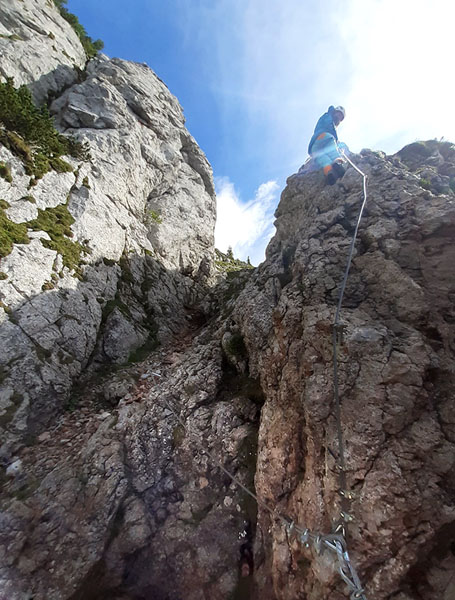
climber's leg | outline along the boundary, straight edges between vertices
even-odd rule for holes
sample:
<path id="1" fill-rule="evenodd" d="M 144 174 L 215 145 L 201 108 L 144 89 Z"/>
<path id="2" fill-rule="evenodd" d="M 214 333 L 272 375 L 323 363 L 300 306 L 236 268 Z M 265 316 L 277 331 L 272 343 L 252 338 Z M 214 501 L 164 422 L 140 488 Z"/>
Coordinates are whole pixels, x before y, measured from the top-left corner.
<path id="1" fill-rule="evenodd" d="M 332 164 L 332 169 L 337 179 L 342 178 L 345 173 L 345 168 L 343 165 L 343 161 L 339 158 L 337 158 Z"/>
<path id="2" fill-rule="evenodd" d="M 328 184 L 333 185 L 336 181 L 338 177 L 342 175 L 338 169 L 338 172 L 333 169 L 334 163 L 337 160 L 342 160 L 333 136 L 327 133 L 322 133 L 316 140 L 313 145 L 311 154 L 317 167 L 320 169 L 322 168 Z"/>

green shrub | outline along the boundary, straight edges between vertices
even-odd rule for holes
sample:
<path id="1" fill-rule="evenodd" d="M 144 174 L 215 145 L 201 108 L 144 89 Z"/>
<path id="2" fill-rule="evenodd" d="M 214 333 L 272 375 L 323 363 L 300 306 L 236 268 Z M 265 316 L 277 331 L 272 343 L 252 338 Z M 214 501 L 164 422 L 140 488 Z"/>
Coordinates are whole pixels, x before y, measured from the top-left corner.
<path id="1" fill-rule="evenodd" d="M 16 132 L 27 142 L 37 143 L 48 156 L 63 154 L 66 150 L 66 145 L 63 136 L 55 130 L 52 120 L 46 107 L 39 108 L 34 105 L 30 90 L 24 85 L 15 89 L 12 78 L 7 78 L 6 82 L 0 84 L 0 119 L 6 130 Z"/>
<path id="2" fill-rule="evenodd" d="M 78 36 L 86 54 L 87 58 L 91 58 L 97 55 L 98 52 L 104 48 L 104 44 L 100 39 L 94 40 L 90 37 L 88 35 L 85 29 L 79 21 L 77 16 L 69 12 L 66 7 L 67 0 L 54 0 L 54 3 L 57 7 L 61 15 L 72 27 Z"/>
<path id="3" fill-rule="evenodd" d="M 86 161 L 91 160 L 90 149 L 88 142 L 80 142 L 73 136 L 66 137 L 67 149 L 67 154 L 79 160 Z"/>
<path id="4" fill-rule="evenodd" d="M 153 223 L 157 224 L 161 224 L 162 223 L 162 219 L 159 213 L 153 210 L 148 210 L 146 214 L 145 224 L 150 225 Z"/>
<path id="5" fill-rule="evenodd" d="M 0 82 L 0 142 L 23 161 L 27 174 L 32 175 L 37 180 L 52 168 L 60 172 L 72 170 L 71 166 L 61 159 L 61 155 L 71 155 L 78 159 L 86 160 L 90 158 L 88 145 L 80 143 L 73 137 L 66 137 L 55 129 L 52 118 L 45 106 L 39 108 L 34 105 L 31 93 L 27 87 L 23 85 L 18 88 L 14 87 L 13 78 L 7 78 L 6 82 Z"/>
<path id="6" fill-rule="evenodd" d="M 4 162 L 0 162 L 0 177 L 4 178 L 7 182 L 12 183 L 12 179 L 10 167 L 5 163 Z"/>
<path id="7" fill-rule="evenodd" d="M 234 333 L 227 343 L 226 346 L 226 352 L 230 355 L 241 359 L 247 357 L 247 351 L 242 335 L 238 333 Z"/>
<path id="8" fill-rule="evenodd" d="M 4 280 L 8 278 L 8 275 L 4 272 L 0 271 L 0 280 Z"/>
<path id="9" fill-rule="evenodd" d="M 431 181 L 425 178 L 420 178 L 419 183 L 421 187 L 427 190 L 430 190 L 431 188 Z"/>
<path id="10" fill-rule="evenodd" d="M 14 243 L 21 244 L 29 244 L 29 239 L 27 235 L 27 226 L 23 223 L 17 224 L 10 220 L 3 209 L 0 209 L 0 257 L 4 257 L 11 253 Z"/>

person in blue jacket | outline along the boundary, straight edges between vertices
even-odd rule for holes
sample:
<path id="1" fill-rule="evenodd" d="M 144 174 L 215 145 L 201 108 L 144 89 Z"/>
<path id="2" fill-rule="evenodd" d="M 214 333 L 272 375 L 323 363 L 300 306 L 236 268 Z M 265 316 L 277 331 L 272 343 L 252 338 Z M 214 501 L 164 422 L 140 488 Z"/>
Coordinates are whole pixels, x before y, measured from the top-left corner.
<path id="1" fill-rule="evenodd" d="M 325 114 L 320 117 L 316 125 L 314 133 L 309 143 L 308 152 L 313 159 L 315 164 L 318 169 L 322 168 L 328 184 L 333 185 L 338 179 L 344 175 L 345 169 L 343 166 L 343 160 L 340 153 L 338 143 L 338 138 L 336 129 L 345 116 L 345 109 L 341 106 L 330 106 Z"/>

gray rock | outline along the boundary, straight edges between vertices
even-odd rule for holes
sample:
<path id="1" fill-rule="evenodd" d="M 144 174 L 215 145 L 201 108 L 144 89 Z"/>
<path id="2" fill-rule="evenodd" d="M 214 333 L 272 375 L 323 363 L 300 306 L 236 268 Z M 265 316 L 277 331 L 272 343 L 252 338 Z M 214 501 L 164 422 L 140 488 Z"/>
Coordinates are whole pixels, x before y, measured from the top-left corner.
<path id="1" fill-rule="evenodd" d="M 140 346 L 165 341 L 178 332 L 187 320 L 182 306 L 191 306 L 207 292 L 202 284 L 211 278 L 215 216 L 215 202 L 211 169 L 205 157 L 184 127 L 183 113 L 177 101 L 149 67 L 102 56 L 91 62 L 86 80 L 82 84 L 71 85 L 54 101 L 52 108 L 57 124 L 89 144 L 92 157 L 88 163 L 65 157 L 75 168 L 75 173 L 46 173 L 31 190 L 22 164 L 4 148 L 0 148 L 0 158 L 10 165 L 13 181 L 0 180 L 0 194 L 9 204 L 6 214 L 15 223 L 26 223 L 36 218 L 39 212 L 65 205 L 74 220 L 70 236 L 65 241 L 69 253 L 81 250 L 79 264 L 69 267 L 62 253 L 44 246 L 56 232 L 28 232 L 30 244 L 15 244 L 12 252 L 2 260 L 2 270 L 8 278 L 0 280 L 0 300 L 2 304 L 1 322 L 13 321 L 30 341 L 26 356 L 29 371 L 21 369 L 13 362 L 16 333 L 9 339 L 10 329 L 5 328 L 5 384 L 22 397 L 37 400 L 20 406 L 31 406 L 32 414 L 17 410 L 8 425 L 6 446 L 9 453 L 30 424 L 37 435 L 61 409 L 69 394 L 72 382 L 87 367 L 94 369 L 106 363 L 122 364 Z M 47 6 L 36 22 L 44 22 L 55 9 Z M 31 39 L 28 52 L 32 55 L 34 46 Z M 30 1 L 23 7 L 28 15 Z M 23 43 L 26 54 L 28 41 Z"/>
<path id="2" fill-rule="evenodd" d="M 64 247 L 47 248 L 57 231 L 28 232 L 29 244 L 16 244 L 1 263 L 0 298 L 0 393 L 1 459 L 7 476 L 1 498 L 0 597 L 61 600 L 89 595 L 114 598 L 165 597 L 193 599 L 252 596 L 252 581 L 238 576 L 254 567 L 256 593 L 265 600 L 341 598 L 345 592 L 333 554 L 306 549 L 265 509 L 267 505 L 313 531 L 328 533 L 341 514 L 336 470 L 337 430 L 333 404 L 332 327 L 339 288 L 361 198 L 359 175 L 351 168 L 337 185 L 324 188 L 321 173 L 291 175 L 276 213 L 276 232 L 261 268 L 211 289 L 215 203 L 211 170 L 204 155 L 185 128 L 182 109 L 166 87 L 147 66 L 101 56 L 87 64 L 86 80 L 77 83 L 73 65 L 83 65 L 81 46 L 51 2 L 26 1 L 2 8 L 1 34 L 23 36 L 22 40 L 1 37 L 1 74 L 29 84 L 37 99 L 56 92 L 52 110 L 59 127 L 91 145 L 91 161 L 71 161 L 75 173 L 47 173 L 31 191 L 22 163 L 1 146 L 0 159 L 10 166 L 13 183 L 0 179 L 0 197 L 9 203 L 6 213 L 15 223 L 27 223 L 41 211 L 65 205 L 74 219 Z M 356 519 L 349 527 L 349 552 L 370 598 L 451 598 L 453 561 L 450 545 L 455 513 L 454 471 L 455 437 L 453 393 L 455 212 L 449 177 L 455 177 L 455 152 L 450 144 L 434 142 L 408 146 L 394 157 L 365 150 L 353 158 L 369 176 L 369 202 L 360 228 L 342 310 L 344 333 L 339 346 L 339 384 L 349 486 L 357 492 L 350 508 Z M 219 465 L 259 495 L 259 507 L 239 488 Z M 78 263 L 68 267 L 68 250 L 84 247 Z M 124 365 L 143 344 L 142 363 Z M 52 44 L 58 42 L 65 51 L 54 63 Z M 70 398 L 76 380 L 86 387 Z M 202 325 L 210 310 L 214 319 Z M 62 411 L 69 398 L 72 411 Z"/>
<path id="3" fill-rule="evenodd" d="M 455 511 L 454 486 L 447 487 L 444 472 L 453 471 L 455 451 L 451 429 L 446 426 L 454 417 L 453 338 L 454 249 L 450 240 L 455 230 L 452 196 L 426 190 L 393 158 L 365 150 L 353 159 L 369 176 L 368 195 L 370 200 L 361 224 L 341 314 L 345 332 L 338 350 L 339 387 L 349 486 L 355 487 L 356 499 L 348 507 L 356 522 L 349 526 L 349 551 L 369 598 L 390 599 L 407 587 L 426 599 L 450 593 L 450 583 L 440 575 L 453 557 L 443 542 L 445 527 L 452 527 Z M 261 501 L 279 505 L 279 510 L 311 530 L 327 532 L 340 516 L 339 483 L 333 454 L 338 450 L 333 388 L 332 325 L 350 243 L 361 199 L 361 179 L 351 168 L 335 187 L 324 187 L 319 173 L 291 176 L 275 215 L 277 232 L 267 250 L 267 259 L 253 274 L 236 303 L 232 318 L 245 340 L 250 371 L 259 376 L 267 399 L 262 411 L 255 487 Z M 328 598 L 344 594 L 344 585 L 336 576 L 336 566 L 328 553 L 319 558 L 297 543 L 290 543 L 282 527 L 276 526 L 265 511 L 260 511 L 257 553 L 265 557 L 256 575 L 260 597 L 265 599 Z M 400 153 L 415 169 L 429 158 L 444 171 L 455 163 L 455 150 L 434 142 L 419 162 L 409 148 Z M 441 548 L 439 556 L 428 556 L 428 547 Z M 300 564 L 311 564 L 307 571 L 293 568 Z"/>
<path id="4" fill-rule="evenodd" d="M 8 466 L 6 470 L 6 475 L 9 477 L 15 477 L 21 473 L 22 471 L 23 465 L 21 460 L 17 459 Z"/>
<path id="5" fill-rule="evenodd" d="M 213 255 L 215 206 L 212 172 L 206 158 L 185 128 L 182 111 L 178 103 L 165 86 L 147 66 L 114 59 L 97 61 L 91 67 L 89 77 L 81 84 L 74 86 L 53 103 L 52 110 L 60 126 L 90 142 L 93 159 L 91 170 L 84 166 L 79 173 L 78 184 L 71 194 L 69 208 L 76 220 L 73 229 L 79 239 L 91 240 L 92 257 L 105 256 L 118 261 L 128 239 L 129 250 L 154 249 L 164 266 L 188 274 L 197 273 L 200 265 Z M 100 220 L 107 226 L 99 228 Z M 89 186 L 83 185 L 83 180 L 88 180 Z"/>
<path id="6" fill-rule="evenodd" d="M 77 35 L 70 25 L 62 18 L 53 2 L 45 2 L 41 0 L 21 0 L 21 2 L 7 2 L 2 4 L 0 15 L 0 53 L 2 57 L 0 72 L 2 78 L 13 77 L 16 86 L 26 83 L 31 89 L 35 99 L 39 104 L 46 100 L 49 93 L 57 94 L 65 87 L 75 82 L 78 76 L 76 69 L 83 69 L 86 61 L 85 53 Z"/>
<path id="7" fill-rule="evenodd" d="M 109 317 L 106 323 L 106 330 L 104 336 L 104 349 L 105 353 L 111 362 L 121 364 L 126 362 L 131 352 L 143 344 L 146 338 L 146 331 L 139 332 L 127 318 L 116 307 Z"/>

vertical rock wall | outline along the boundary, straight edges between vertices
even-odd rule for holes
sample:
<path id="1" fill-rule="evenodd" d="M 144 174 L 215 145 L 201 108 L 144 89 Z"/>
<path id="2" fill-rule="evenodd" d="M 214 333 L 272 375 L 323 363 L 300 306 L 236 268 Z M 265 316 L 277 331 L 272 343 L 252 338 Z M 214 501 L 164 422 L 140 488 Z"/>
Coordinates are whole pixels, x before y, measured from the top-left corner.
<path id="1" fill-rule="evenodd" d="M 453 597 L 455 489 L 454 325 L 455 197 L 450 187 L 455 165 L 455 152 L 451 144 L 430 142 L 409 146 L 394 158 L 366 151 L 354 159 L 369 176 L 368 206 L 360 230 L 342 312 L 345 335 L 339 350 L 339 371 L 348 483 L 355 494 L 352 510 L 355 521 L 348 526 L 348 548 L 370 598 L 409 600 Z M 277 234 L 268 247 L 266 262 L 257 269 L 238 301 L 233 317 L 244 335 L 252 373 L 260 377 L 266 397 L 260 425 L 256 486 L 260 499 L 314 531 L 330 533 L 340 514 L 339 482 L 333 455 L 338 452 L 333 400 L 332 329 L 337 298 L 362 197 L 362 179 L 351 168 L 335 187 L 323 187 L 320 174 L 290 176 L 276 214 Z M 268 512 L 260 511 L 256 553 L 259 565 L 258 577 L 261 599 L 343 599 L 348 593 L 338 574 L 334 555 L 326 551 L 320 556 L 287 535 L 281 523 L 271 521 Z"/>
<path id="2" fill-rule="evenodd" d="M 62 19 L 52 0 L 7 0 L 2 3 L 0 11 L 0 78 L 13 77 L 16 86 L 23 84 L 29 85 L 35 99 L 38 103 L 42 103 L 51 95 L 56 95 L 66 87 L 77 81 L 79 71 L 85 69 L 86 55 L 77 35 L 69 23 Z"/>
<path id="3" fill-rule="evenodd" d="M 39 77 L 41 92 L 57 96 L 50 108 L 58 129 L 90 147 L 90 160 L 66 159 L 74 171 L 65 173 L 47 172 L 34 186 L 21 160 L 0 144 L 0 159 L 11 172 L 11 181 L 0 177 L 1 210 L 7 227 L 21 226 L 25 234 L 0 261 L 0 338 L 1 342 L 0 419 L 4 460 L 10 460 L 20 440 L 33 439 L 51 422 L 66 402 L 73 382 L 90 366 L 126 363 L 138 348 L 149 349 L 176 334 L 186 323 L 186 310 L 206 296 L 206 284 L 212 273 L 215 214 L 215 198 L 210 164 L 185 127 L 183 113 L 176 99 L 147 65 L 101 57 L 90 62 L 82 74 L 75 71 L 82 63 L 71 59 L 73 78 L 57 85 L 46 76 L 55 72 L 55 57 L 46 50 L 51 36 L 44 36 L 43 30 L 67 41 L 65 55 L 82 57 L 83 51 L 76 35 L 51 2 L 26 0 L 2 9 L 2 21 L 12 34 L 22 35 L 21 40 L 2 38 L 6 58 L 13 45 L 20 44 L 20 62 L 2 61 L 2 74 L 33 86 Z M 39 48 L 41 61 L 35 60 Z"/>
<path id="4" fill-rule="evenodd" d="M 148 66 L 100 56 L 87 65 L 80 42 L 50 1 L 25 0 L 1 6 L 1 75 L 29 85 L 37 101 L 56 96 L 50 108 L 60 130 L 90 144 L 89 161 L 70 161 L 73 172 L 49 172 L 33 187 L 21 161 L 0 145 L 0 160 L 9 167 L 13 180 L 0 179 L 0 209 L 8 227 L 21 226 L 25 236 L 0 261 L 0 418 L 4 491 L 1 497 L 0 594 L 11 600 L 100 600 L 236 598 L 339 600 L 348 597 L 331 554 L 303 546 L 260 506 L 257 517 L 255 504 L 216 466 L 220 462 L 251 490 L 254 484 L 260 500 L 314 531 L 328 533 L 339 518 L 336 427 L 333 411 L 332 326 L 339 288 L 362 196 L 360 176 L 352 169 L 332 188 L 323 186 L 320 174 L 290 176 L 277 211 L 277 232 L 261 265 L 236 301 L 245 279 L 230 280 L 222 291 L 218 318 L 202 326 L 211 276 L 215 206 L 211 167 L 186 128 L 178 102 Z M 451 600 L 454 595 L 455 492 L 454 327 L 455 152 L 451 144 L 429 142 L 409 145 L 393 158 L 367 151 L 354 158 L 369 177 L 369 201 L 361 226 L 342 313 L 345 332 L 340 348 L 340 387 L 348 482 L 355 495 L 348 532 L 349 550 L 370 600 Z M 84 389 L 73 412 L 61 413 L 73 383 L 102 365 L 120 365 L 148 354 L 148 359 Z"/>

